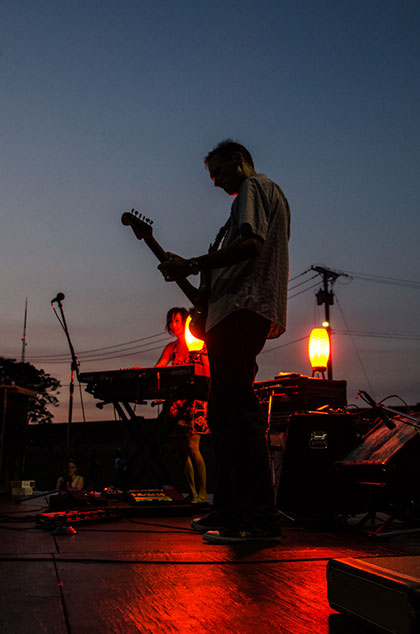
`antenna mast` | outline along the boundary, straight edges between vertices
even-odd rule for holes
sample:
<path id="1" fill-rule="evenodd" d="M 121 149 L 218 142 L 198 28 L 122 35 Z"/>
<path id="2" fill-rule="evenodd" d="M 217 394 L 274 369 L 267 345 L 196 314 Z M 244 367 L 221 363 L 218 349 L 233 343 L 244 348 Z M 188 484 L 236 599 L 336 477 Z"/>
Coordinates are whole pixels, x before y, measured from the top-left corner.
<path id="1" fill-rule="evenodd" d="M 26 340 L 26 335 L 27 315 L 27 297 L 25 300 L 24 326 L 23 327 L 23 335 L 21 339 L 22 343 L 21 360 L 21 362 L 24 362 L 25 358 L 25 349 L 27 345 Z"/>

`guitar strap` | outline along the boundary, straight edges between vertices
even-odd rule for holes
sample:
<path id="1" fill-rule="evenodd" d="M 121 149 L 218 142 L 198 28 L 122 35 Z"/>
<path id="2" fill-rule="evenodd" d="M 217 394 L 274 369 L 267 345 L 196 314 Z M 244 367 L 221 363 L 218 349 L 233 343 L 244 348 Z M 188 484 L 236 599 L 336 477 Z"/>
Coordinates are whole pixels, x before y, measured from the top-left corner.
<path id="1" fill-rule="evenodd" d="M 211 253 L 218 250 L 218 249 L 225 237 L 228 231 L 231 222 L 231 218 L 229 217 L 227 221 L 219 230 L 216 236 L 215 240 L 212 244 L 211 243 L 209 248 L 208 253 Z"/>
<path id="2" fill-rule="evenodd" d="M 190 325 L 191 332 L 199 338 L 204 339 L 205 337 L 205 327 L 211 283 L 211 270 L 206 270 L 201 272 L 200 283 L 198 290 L 198 297 L 194 303 L 195 307 L 193 314 L 193 319 Z M 209 246 L 208 254 L 217 251 L 227 233 L 230 223 L 230 216 L 225 224 L 218 232 L 214 242 Z M 191 327 L 191 324 L 194 328 L 194 331 Z"/>

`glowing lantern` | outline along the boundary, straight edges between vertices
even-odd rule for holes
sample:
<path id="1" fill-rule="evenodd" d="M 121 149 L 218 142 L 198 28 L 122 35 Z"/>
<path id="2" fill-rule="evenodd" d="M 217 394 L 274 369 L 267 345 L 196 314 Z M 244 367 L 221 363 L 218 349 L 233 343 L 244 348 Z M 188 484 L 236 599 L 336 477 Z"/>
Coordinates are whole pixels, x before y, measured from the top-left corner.
<path id="1" fill-rule="evenodd" d="M 330 353 L 330 341 L 328 331 L 323 328 L 316 328 L 312 330 L 309 340 L 308 352 L 312 367 L 312 377 L 315 372 L 321 372 L 323 376 L 328 364 Z"/>
<path id="2" fill-rule="evenodd" d="M 191 316 L 188 316 L 186 321 L 185 328 L 185 340 L 189 351 L 191 352 L 196 351 L 200 351 L 204 345 L 204 341 L 200 340 L 193 336 L 189 329 L 189 324 L 191 321 Z"/>

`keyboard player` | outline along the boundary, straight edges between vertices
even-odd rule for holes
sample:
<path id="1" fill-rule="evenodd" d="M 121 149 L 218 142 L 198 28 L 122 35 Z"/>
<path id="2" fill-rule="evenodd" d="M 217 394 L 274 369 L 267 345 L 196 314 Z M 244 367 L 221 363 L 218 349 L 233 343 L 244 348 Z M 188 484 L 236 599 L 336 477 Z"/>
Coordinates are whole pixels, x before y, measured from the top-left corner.
<path id="1" fill-rule="evenodd" d="M 208 506 L 206 483 L 206 465 L 200 450 L 200 439 L 201 435 L 210 433 L 207 424 L 207 401 L 190 398 L 183 399 L 180 393 L 179 398 L 164 405 L 161 415 L 169 417 L 175 424 L 172 436 L 176 436 L 178 451 L 183 467 L 186 480 L 191 496 L 191 503 L 196 506 Z M 155 367 L 184 365 L 192 363 L 202 363 L 208 376 L 209 372 L 208 356 L 204 346 L 199 353 L 193 353 L 193 359 L 185 338 L 185 331 L 186 323 L 189 313 L 186 308 L 174 307 L 168 311 L 166 321 L 166 330 L 176 338 L 165 347 Z"/>

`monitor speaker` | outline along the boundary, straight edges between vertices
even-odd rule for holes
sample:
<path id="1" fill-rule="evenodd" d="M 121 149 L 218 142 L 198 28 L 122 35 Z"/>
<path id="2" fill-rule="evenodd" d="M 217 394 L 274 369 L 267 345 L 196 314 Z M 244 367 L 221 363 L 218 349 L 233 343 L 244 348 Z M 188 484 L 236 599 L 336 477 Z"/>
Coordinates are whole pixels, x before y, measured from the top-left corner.
<path id="1" fill-rule="evenodd" d="M 336 467 L 340 475 L 359 483 L 380 485 L 386 488 L 390 499 L 401 502 L 403 498 L 420 500 L 420 463 L 419 459 L 420 451 L 420 438 L 417 424 L 402 415 L 392 417 L 393 425 L 388 425 L 382 420 L 363 438 L 362 442 L 344 457 L 338 461 Z"/>

